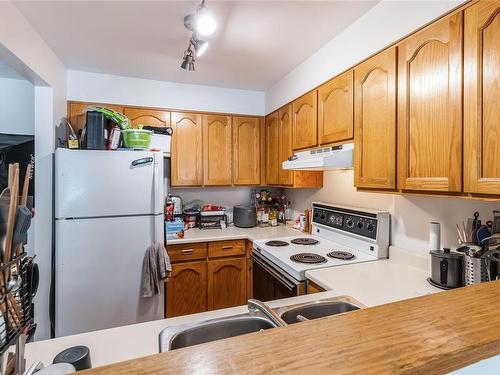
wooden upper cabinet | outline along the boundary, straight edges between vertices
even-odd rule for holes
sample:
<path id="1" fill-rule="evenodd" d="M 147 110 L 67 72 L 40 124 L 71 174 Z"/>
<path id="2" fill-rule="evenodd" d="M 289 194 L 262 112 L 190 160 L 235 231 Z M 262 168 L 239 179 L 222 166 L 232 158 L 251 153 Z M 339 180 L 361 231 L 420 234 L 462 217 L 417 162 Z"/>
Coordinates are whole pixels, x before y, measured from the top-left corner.
<path id="1" fill-rule="evenodd" d="M 243 305 L 247 303 L 247 285 L 246 280 L 247 272 L 246 265 L 247 261 L 245 256 L 238 258 L 234 258 L 211 261 L 208 261 L 208 296 L 207 301 L 209 310 L 219 309 L 224 308 Z"/>
<path id="2" fill-rule="evenodd" d="M 279 167 L 280 169 L 279 160 L 279 150 L 280 142 L 279 137 L 279 116 L 278 111 L 276 111 L 267 116 L 265 120 L 266 136 L 266 183 L 272 185 L 279 185 Z"/>
<path id="3" fill-rule="evenodd" d="M 396 47 L 384 51 L 360 64 L 355 69 L 355 157 L 354 170 L 356 187 L 392 189 L 396 189 L 396 58 Z"/>
<path id="4" fill-rule="evenodd" d="M 107 104 L 92 103 L 82 102 L 68 102 L 67 114 L 69 123 L 71 124 L 75 132 L 78 133 L 78 130 L 83 129 L 86 123 L 86 108 L 92 105 L 104 107 L 114 110 L 120 113 L 124 113 L 124 108 L 123 106 Z"/>
<path id="5" fill-rule="evenodd" d="M 317 92 L 315 89 L 292 102 L 292 112 L 293 116 L 292 120 L 293 130 L 293 149 L 295 150 L 307 148 L 316 146 L 318 142 L 317 137 Z"/>
<path id="6" fill-rule="evenodd" d="M 232 181 L 231 165 L 232 151 L 232 140 L 231 117 L 222 115 L 203 115 L 203 165 L 204 185 L 231 185 Z"/>
<path id="7" fill-rule="evenodd" d="M 202 148 L 202 118 L 201 114 L 176 112 L 172 112 L 172 126 L 173 130 L 171 160 L 171 186 L 195 186 L 203 184 Z"/>
<path id="8" fill-rule="evenodd" d="M 354 108 L 353 99 L 354 92 L 353 87 L 353 71 L 351 70 L 329 81 L 318 88 L 318 143 L 321 145 L 353 139 L 353 126 L 354 122 L 353 117 Z"/>
<path id="9" fill-rule="evenodd" d="M 202 312 L 207 310 L 207 261 L 201 261 L 199 262 L 192 262 L 173 264 L 171 276 L 169 280 L 166 284 L 166 313 L 167 317 L 172 317 Z"/>
<path id="10" fill-rule="evenodd" d="M 260 184 L 260 174 L 261 150 L 260 146 L 261 140 L 261 119 L 256 117 L 232 117 L 233 145 L 233 185 L 256 185 Z"/>
<path id="11" fill-rule="evenodd" d="M 500 194 L 500 1 L 481 1 L 465 10 L 464 63 L 464 190 L 471 193 L 488 194 Z"/>
<path id="12" fill-rule="evenodd" d="M 293 185 L 293 171 L 282 169 L 282 162 L 286 160 L 293 155 L 292 138 L 292 107 L 289 103 L 278 111 L 279 119 L 279 152 L 278 175 L 279 185 Z"/>
<path id="13" fill-rule="evenodd" d="M 140 124 L 147 126 L 160 127 L 170 127 L 170 111 L 157 110 L 142 108 L 134 108 L 126 107 L 124 110 L 124 114 L 128 117 L 131 123 L 132 127 L 136 127 Z"/>
<path id="14" fill-rule="evenodd" d="M 431 25 L 401 42 L 398 49 L 398 187 L 402 189 L 429 191 L 458 192 L 462 191 L 462 13 L 456 13 Z"/>

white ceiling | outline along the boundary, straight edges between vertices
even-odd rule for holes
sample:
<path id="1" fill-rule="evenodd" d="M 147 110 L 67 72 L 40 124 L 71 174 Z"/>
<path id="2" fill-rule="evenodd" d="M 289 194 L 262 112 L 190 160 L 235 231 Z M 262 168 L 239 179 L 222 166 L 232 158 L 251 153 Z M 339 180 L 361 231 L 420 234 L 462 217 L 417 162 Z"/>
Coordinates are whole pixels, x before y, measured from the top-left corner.
<path id="1" fill-rule="evenodd" d="M 29 1 L 15 2 L 18 8 L 59 57 L 68 69 L 169 81 L 199 84 L 242 89 L 265 90 L 274 84 L 323 45 L 376 4 L 379 0 L 361 1 L 207 1 L 207 7 L 215 14 L 218 24 L 217 33 L 204 39 L 210 42 L 209 50 L 196 61 L 196 72 L 187 72 L 180 68 L 181 58 L 190 34 L 183 26 L 183 17 L 195 9 L 197 1 Z"/>

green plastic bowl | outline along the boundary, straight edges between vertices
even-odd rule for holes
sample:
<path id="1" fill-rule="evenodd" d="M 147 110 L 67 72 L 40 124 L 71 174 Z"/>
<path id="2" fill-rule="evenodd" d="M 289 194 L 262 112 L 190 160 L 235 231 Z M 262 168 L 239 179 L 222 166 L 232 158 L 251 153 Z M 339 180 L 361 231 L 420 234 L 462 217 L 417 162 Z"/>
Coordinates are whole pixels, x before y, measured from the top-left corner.
<path id="1" fill-rule="evenodd" d="M 123 135 L 123 139 L 126 147 L 129 148 L 139 148 L 144 149 L 148 149 L 151 141 L 152 131 L 139 129 L 127 129 L 122 131 Z"/>

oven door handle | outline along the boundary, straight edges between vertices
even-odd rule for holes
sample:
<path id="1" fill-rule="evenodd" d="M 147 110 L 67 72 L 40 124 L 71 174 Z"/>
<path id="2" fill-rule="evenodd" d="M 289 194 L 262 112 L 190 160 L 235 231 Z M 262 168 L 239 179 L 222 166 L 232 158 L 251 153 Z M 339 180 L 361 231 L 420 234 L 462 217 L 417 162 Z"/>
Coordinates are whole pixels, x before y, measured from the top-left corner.
<path id="1" fill-rule="evenodd" d="M 252 254 L 250 258 L 254 261 L 270 274 L 278 281 L 284 286 L 291 291 L 293 291 L 297 286 L 297 284 L 292 282 L 285 278 L 285 277 L 269 266 L 262 260 L 256 256 Z"/>

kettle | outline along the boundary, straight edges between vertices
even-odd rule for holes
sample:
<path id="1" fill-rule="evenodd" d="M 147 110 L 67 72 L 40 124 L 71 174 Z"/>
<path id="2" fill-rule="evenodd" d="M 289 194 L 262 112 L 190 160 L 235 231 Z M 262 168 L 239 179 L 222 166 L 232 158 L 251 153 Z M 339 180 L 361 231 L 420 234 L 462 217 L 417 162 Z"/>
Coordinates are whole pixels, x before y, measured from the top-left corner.
<path id="1" fill-rule="evenodd" d="M 173 209 L 173 215 L 177 217 L 180 216 L 182 216 L 183 211 L 182 198 L 179 196 L 171 195 L 171 199 L 173 203 L 174 208 Z"/>

